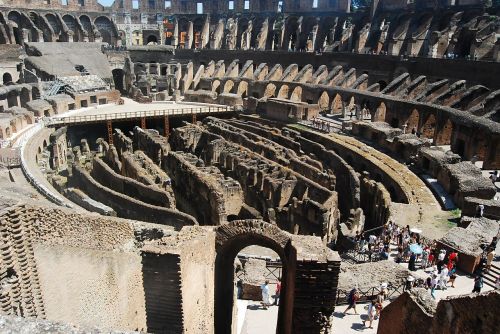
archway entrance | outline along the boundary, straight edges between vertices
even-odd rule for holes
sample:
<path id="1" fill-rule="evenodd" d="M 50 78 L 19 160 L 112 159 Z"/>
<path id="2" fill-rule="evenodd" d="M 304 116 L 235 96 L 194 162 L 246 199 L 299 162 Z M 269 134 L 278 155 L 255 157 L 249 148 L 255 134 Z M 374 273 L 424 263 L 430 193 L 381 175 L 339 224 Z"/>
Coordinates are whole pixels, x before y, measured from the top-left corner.
<path id="1" fill-rule="evenodd" d="M 4 73 L 2 77 L 3 83 L 5 85 L 9 83 L 12 83 L 12 75 L 10 73 L 6 72 L 7 73 Z"/>
<path id="2" fill-rule="evenodd" d="M 149 45 L 151 45 L 149 44 L 154 45 L 158 44 L 158 40 L 156 36 L 155 35 L 152 35 L 148 36 L 147 40 L 147 44 Z"/>
<path id="3" fill-rule="evenodd" d="M 270 249 L 277 253 L 283 266 L 281 296 L 278 310 L 277 333 L 287 333 L 291 332 L 293 305 L 293 295 L 295 281 L 293 279 L 295 271 L 296 254 L 289 235 L 281 230 L 276 226 L 259 221 L 235 221 L 218 227 L 216 237 L 215 285 L 215 332 L 219 334 L 231 334 L 236 327 L 236 323 L 233 323 L 233 314 L 235 299 L 235 288 L 234 261 L 238 254 L 246 247 L 256 245 Z"/>
<path id="4" fill-rule="evenodd" d="M 340 269 L 340 257 L 323 245 L 321 239 L 314 237 L 292 235 L 282 230 L 275 225 L 259 220 L 237 220 L 218 226 L 215 230 L 215 248 L 216 252 L 214 277 L 215 299 L 214 311 L 215 333 L 219 334 L 232 334 L 236 329 L 236 323 L 233 323 L 233 313 L 236 293 L 235 288 L 234 260 L 239 252 L 246 247 L 256 245 L 270 249 L 278 255 L 281 261 L 282 269 L 281 291 L 277 318 L 276 333 L 324 333 L 331 325 L 330 321 L 336 301 L 338 276 Z M 317 260 L 311 262 L 311 251 Z M 304 248 L 310 251 L 304 252 Z"/>
<path id="5" fill-rule="evenodd" d="M 121 69 L 113 69 L 112 71 L 113 79 L 115 87 L 120 93 L 124 94 L 126 93 L 124 89 L 124 71 Z"/>

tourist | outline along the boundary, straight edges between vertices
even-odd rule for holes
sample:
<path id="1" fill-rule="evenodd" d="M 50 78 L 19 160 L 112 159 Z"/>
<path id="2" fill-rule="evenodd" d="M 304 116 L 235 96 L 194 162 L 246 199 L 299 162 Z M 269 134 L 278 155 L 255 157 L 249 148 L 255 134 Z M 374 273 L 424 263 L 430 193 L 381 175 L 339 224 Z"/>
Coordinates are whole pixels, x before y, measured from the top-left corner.
<path id="1" fill-rule="evenodd" d="M 436 265 L 437 264 L 438 272 L 440 275 L 444 262 L 445 264 L 446 250 L 442 249 L 441 249 L 438 256 Z"/>
<path id="2" fill-rule="evenodd" d="M 416 259 L 416 257 L 415 253 L 411 252 L 410 251 L 410 255 L 408 265 L 408 269 L 411 271 L 416 271 L 415 263 Z"/>
<path id="3" fill-rule="evenodd" d="M 476 217 L 483 217 L 484 211 L 484 206 L 483 204 L 479 204 L 478 206 L 477 204 L 476 213 Z"/>
<path id="4" fill-rule="evenodd" d="M 430 247 L 426 246 L 424 247 L 423 248 L 421 258 L 421 268 L 425 270 L 427 268 L 429 260 L 429 248 Z"/>
<path id="5" fill-rule="evenodd" d="M 375 300 L 370 300 L 369 304 L 367 308 L 367 314 L 369 323 L 369 327 L 367 328 L 373 328 L 372 325 L 373 320 L 376 314 Z M 368 320 L 363 320 L 363 326 L 367 327 L 366 326 L 366 321 Z"/>
<path id="6" fill-rule="evenodd" d="M 441 271 L 439 278 L 439 287 L 441 290 L 445 290 L 447 289 L 448 273 L 449 273 L 448 269 L 446 265 L 443 265 Z"/>
<path id="7" fill-rule="evenodd" d="M 431 276 L 428 276 L 425 283 L 425 289 L 427 290 L 431 288 L 432 284 L 432 280 Z"/>
<path id="8" fill-rule="evenodd" d="M 434 266 L 435 258 L 434 253 L 432 249 L 430 249 L 429 252 L 427 263 L 427 267 L 431 267 Z"/>
<path id="9" fill-rule="evenodd" d="M 273 305 L 279 305 L 279 302 L 281 290 L 281 283 L 279 279 L 278 280 L 276 286 L 275 294 L 274 297 L 274 301 Z"/>
<path id="10" fill-rule="evenodd" d="M 342 313 L 345 315 L 346 315 L 348 310 L 352 308 L 354 309 L 355 314 L 358 314 L 356 308 L 356 303 L 360 296 L 356 288 L 353 288 L 350 292 L 347 300 L 349 305 L 347 309 Z"/>
<path id="11" fill-rule="evenodd" d="M 454 288 L 455 288 L 454 283 L 457 277 L 456 272 L 456 263 L 453 263 L 452 268 L 450 270 L 448 274 L 449 276 L 449 282 L 451 283 L 451 287 Z"/>
<path id="12" fill-rule="evenodd" d="M 354 236 L 355 246 L 355 250 L 358 251 L 360 250 L 360 246 L 361 234 L 360 236 L 359 231 L 356 231 L 355 238 Z"/>
<path id="13" fill-rule="evenodd" d="M 433 299 L 436 299 L 435 292 L 436 286 L 437 288 L 438 280 L 438 276 L 434 273 L 433 273 L 431 281 L 431 295 Z"/>
<path id="14" fill-rule="evenodd" d="M 449 256 L 448 261 L 448 268 L 450 271 L 453 266 L 453 264 L 458 262 L 458 253 L 456 251 L 452 251 Z"/>
<path id="15" fill-rule="evenodd" d="M 475 292 L 480 293 L 483 286 L 483 279 L 480 275 L 476 275 L 474 281 L 474 287 L 472 291 L 473 294 Z"/>
<path id="16" fill-rule="evenodd" d="M 267 308 L 271 305 L 270 303 L 269 286 L 269 282 L 267 279 L 264 284 L 261 286 L 262 294 L 262 304 L 264 309 L 269 309 Z"/>
<path id="17" fill-rule="evenodd" d="M 487 273 L 490 269 L 491 268 L 491 264 L 495 256 L 495 252 L 494 249 L 491 248 L 490 247 L 486 257 L 486 264 L 485 269 Z"/>

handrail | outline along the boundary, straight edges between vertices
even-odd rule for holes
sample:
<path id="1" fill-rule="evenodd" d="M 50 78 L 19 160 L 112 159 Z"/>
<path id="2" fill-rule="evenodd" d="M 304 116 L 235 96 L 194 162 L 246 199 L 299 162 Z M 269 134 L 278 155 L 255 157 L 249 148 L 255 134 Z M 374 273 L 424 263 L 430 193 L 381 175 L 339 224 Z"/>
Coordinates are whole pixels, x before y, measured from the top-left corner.
<path id="1" fill-rule="evenodd" d="M 47 121 L 47 125 L 57 125 L 82 123 L 128 119 L 133 119 L 147 117 L 173 116 L 176 115 L 191 115 L 207 113 L 216 113 L 234 111 L 234 108 L 229 106 L 221 106 L 219 107 L 202 107 L 185 109 L 187 108 L 165 109 L 151 110 L 131 112 L 124 112 L 116 113 L 74 116 L 70 116 L 58 118 L 52 118 Z"/>

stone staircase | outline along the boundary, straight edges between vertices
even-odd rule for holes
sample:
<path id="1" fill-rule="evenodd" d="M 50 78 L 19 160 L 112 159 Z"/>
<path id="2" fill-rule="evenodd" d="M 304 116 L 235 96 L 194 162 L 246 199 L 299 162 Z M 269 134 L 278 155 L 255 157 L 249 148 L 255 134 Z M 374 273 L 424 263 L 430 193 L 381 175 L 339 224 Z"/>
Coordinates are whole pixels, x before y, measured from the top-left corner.
<path id="1" fill-rule="evenodd" d="M 497 278 L 500 274 L 500 267 L 497 265 L 492 263 L 492 265 L 489 271 L 487 272 L 483 271 L 482 278 L 483 276 L 483 283 L 491 287 L 495 288 L 496 286 L 496 280 Z"/>
<path id="2" fill-rule="evenodd" d="M 3 212 L 0 217 L 0 313 L 17 316 L 45 318 L 45 314 L 39 279 L 31 241 L 33 237 L 31 227 L 26 218 L 21 215 L 24 211 L 22 206 Z"/>

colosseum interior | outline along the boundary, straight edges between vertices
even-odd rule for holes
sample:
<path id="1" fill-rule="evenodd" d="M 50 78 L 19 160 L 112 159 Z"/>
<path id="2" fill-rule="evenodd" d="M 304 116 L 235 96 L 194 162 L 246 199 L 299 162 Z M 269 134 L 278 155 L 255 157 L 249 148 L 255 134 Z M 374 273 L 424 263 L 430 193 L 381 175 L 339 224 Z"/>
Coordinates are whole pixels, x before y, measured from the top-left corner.
<path id="1" fill-rule="evenodd" d="M 500 210 L 500 2 L 472 0 L 191 0 L 2 0 L 0 6 L 0 333 L 187 333 L 202 334 L 299 333 L 498 333 L 500 306 L 500 248 L 498 244 Z M 346 313 L 355 287 L 358 292 L 358 313 Z"/>

